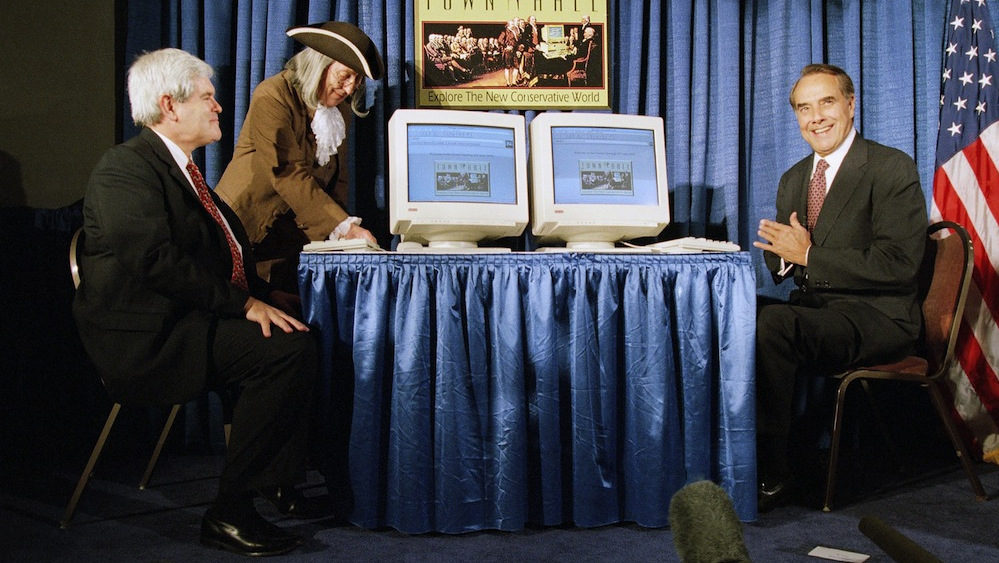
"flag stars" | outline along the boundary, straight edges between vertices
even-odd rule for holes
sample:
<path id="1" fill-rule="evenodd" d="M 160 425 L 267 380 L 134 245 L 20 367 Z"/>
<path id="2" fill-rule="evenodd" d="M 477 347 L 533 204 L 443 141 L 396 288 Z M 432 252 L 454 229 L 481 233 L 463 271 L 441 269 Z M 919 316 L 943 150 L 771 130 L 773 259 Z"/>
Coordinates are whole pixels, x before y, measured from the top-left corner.
<path id="1" fill-rule="evenodd" d="M 991 62 L 995 62 L 996 60 L 997 53 L 993 50 L 990 47 L 989 50 L 982 56 L 985 57 L 991 64 Z"/>
<path id="2" fill-rule="evenodd" d="M 964 18 L 959 17 L 955 17 L 954 21 L 951 22 L 950 25 L 953 26 L 954 30 L 964 27 Z"/>
<path id="3" fill-rule="evenodd" d="M 973 20 L 972 28 L 973 32 L 978 33 L 976 32 L 981 31 L 982 27 L 982 20 Z"/>
<path id="4" fill-rule="evenodd" d="M 960 135 L 962 126 L 962 124 L 952 122 L 952 125 L 947 129 L 951 134 L 953 136 Z"/>
<path id="5" fill-rule="evenodd" d="M 976 106 L 975 110 L 977 114 L 981 114 L 985 112 L 986 110 L 986 102 L 984 101 L 980 101 Z"/>
<path id="6" fill-rule="evenodd" d="M 967 50 L 964 54 L 968 55 L 969 60 L 971 60 L 978 56 L 978 47 L 976 46 L 971 46 L 968 51 Z"/>
<path id="7" fill-rule="evenodd" d="M 951 77 L 951 69 L 947 67 L 943 73 L 943 80 L 946 81 L 950 79 Z"/>
<path id="8" fill-rule="evenodd" d="M 981 89 L 991 85 L 991 75 L 982 75 L 981 79 L 978 81 L 980 85 Z"/>
<path id="9" fill-rule="evenodd" d="M 946 51 L 947 55 L 952 55 L 956 53 L 958 47 L 956 43 L 949 43 L 947 49 L 946 47 Z"/>
<path id="10" fill-rule="evenodd" d="M 959 79 L 962 84 L 966 86 L 967 85 L 973 82 L 974 82 L 973 74 L 968 72 L 965 72 Z"/>
<path id="11" fill-rule="evenodd" d="M 966 107 L 967 99 L 962 98 L 958 97 L 956 101 L 953 104 L 958 111 L 966 109 Z"/>

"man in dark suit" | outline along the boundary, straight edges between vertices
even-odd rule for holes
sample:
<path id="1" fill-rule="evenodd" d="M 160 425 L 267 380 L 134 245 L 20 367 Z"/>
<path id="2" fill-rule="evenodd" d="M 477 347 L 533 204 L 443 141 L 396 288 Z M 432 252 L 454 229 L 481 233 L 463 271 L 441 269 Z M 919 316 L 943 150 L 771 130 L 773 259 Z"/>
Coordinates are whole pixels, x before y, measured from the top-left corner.
<path id="1" fill-rule="evenodd" d="M 757 324 L 757 408 L 759 507 L 763 512 L 787 501 L 793 488 L 793 472 L 788 460 L 788 445 L 792 422 L 792 401 L 798 376 L 832 375 L 853 366 L 895 360 L 911 352 L 920 331 L 921 315 L 916 296 L 916 274 L 924 251 L 927 216 L 917 170 L 911 158 L 902 152 L 861 138 L 853 126 L 855 99 L 852 81 L 842 69 L 831 65 L 806 65 L 789 96 L 802 136 L 814 151 L 783 174 L 778 187 L 776 221 L 761 220 L 757 234 L 764 240 L 753 245 L 760 248 L 777 284 L 792 276 L 797 286 L 788 303 L 762 307 Z"/>
<path id="2" fill-rule="evenodd" d="M 85 194 L 84 235 L 80 264 L 81 284 L 74 300 L 74 314 L 86 349 L 113 399 L 130 404 L 165 405 L 187 402 L 207 388 L 235 391 L 231 433 L 217 497 L 202 519 L 201 540 L 204 544 L 248 555 L 269 555 L 291 551 L 302 539 L 262 519 L 253 505 L 255 494 L 261 494 L 290 516 L 316 517 L 329 512 L 315 497 L 307 499 L 293 486 L 304 478 L 306 435 L 316 368 L 315 344 L 305 325 L 293 316 L 298 305 L 290 294 L 274 291 L 256 275 L 246 234 L 236 215 L 207 186 L 190 157 L 193 150 L 221 139 L 211 66 L 178 49 L 164 49 L 139 56 L 128 72 L 128 88 L 134 122 L 144 127 L 138 136 L 109 150 L 94 169 Z"/>

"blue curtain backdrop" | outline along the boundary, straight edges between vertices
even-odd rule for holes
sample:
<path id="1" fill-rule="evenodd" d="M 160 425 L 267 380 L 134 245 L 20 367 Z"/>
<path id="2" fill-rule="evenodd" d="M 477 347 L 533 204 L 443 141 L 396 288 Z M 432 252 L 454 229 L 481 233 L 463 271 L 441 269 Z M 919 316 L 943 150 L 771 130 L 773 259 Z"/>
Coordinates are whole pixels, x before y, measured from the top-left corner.
<path id="1" fill-rule="evenodd" d="M 787 101 L 788 91 L 803 64 L 826 61 L 844 67 L 854 79 L 858 96 L 856 124 L 863 136 L 901 149 L 915 157 L 928 198 L 932 187 L 942 51 L 948 3 L 935 0 L 754 0 L 678 0 L 655 2 L 610 0 L 612 110 L 619 113 L 659 115 L 665 118 L 673 224 L 666 230 L 669 237 L 689 234 L 731 239 L 750 249 L 759 219 L 773 217 L 776 187 L 781 173 L 810 151 L 801 138 Z M 229 160 L 255 84 L 280 70 L 297 45 L 283 33 L 288 26 L 334 19 L 356 23 L 376 41 L 386 63 L 386 78 L 369 86 L 370 116 L 356 121 L 350 154 L 365 156 L 353 159 L 351 207 L 383 236 L 387 235 L 385 124 L 395 108 L 414 107 L 413 2 L 302 0 L 128 0 L 124 50 L 126 65 L 140 52 L 175 45 L 203 58 L 215 67 L 218 98 L 223 107 L 223 140 L 205 149 L 203 168 L 214 186 Z M 783 297 L 788 288 L 774 288 L 757 251 L 753 249 L 760 296 Z M 124 124 L 125 138 L 136 132 L 130 122 Z"/>

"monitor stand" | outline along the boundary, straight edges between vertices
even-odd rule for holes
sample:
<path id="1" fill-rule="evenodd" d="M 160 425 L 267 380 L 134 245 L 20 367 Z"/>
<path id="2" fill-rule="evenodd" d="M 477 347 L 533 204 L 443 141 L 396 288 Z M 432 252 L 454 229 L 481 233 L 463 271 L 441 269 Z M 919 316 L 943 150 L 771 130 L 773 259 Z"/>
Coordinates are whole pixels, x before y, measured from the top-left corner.
<path id="1" fill-rule="evenodd" d="M 426 247 L 418 242 L 408 241 L 401 241 L 396 248 L 396 252 L 401 253 L 438 254 L 476 254 L 499 253 L 508 253 L 512 251 L 508 248 L 496 247 L 479 247 L 475 242 L 461 241 L 431 241 Z"/>
<path id="2" fill-rule="evenodd" d="M 625 246 L 621 247 L 615 246 L 615 242 L 599 241 L 571 241 L 566 243 L 566 247 L 541 247 L 537 248 L 536 252 L 557 253 L 565 253 L 569 252 L 584 253 L 651 253 L 651 250 Z"/>

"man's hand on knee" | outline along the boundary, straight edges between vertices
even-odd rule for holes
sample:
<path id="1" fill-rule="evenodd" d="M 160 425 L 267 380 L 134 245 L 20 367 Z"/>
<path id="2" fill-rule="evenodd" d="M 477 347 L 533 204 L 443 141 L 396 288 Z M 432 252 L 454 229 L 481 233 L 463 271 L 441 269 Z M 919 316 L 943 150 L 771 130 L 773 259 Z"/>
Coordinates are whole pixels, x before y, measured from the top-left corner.
<path id="1" fill-rule="evenodd" d="M 290 315 L 281 310 L 252 297 L 250 297 L 244 307 L 246 319 L 260 324 L 262 330 L 263 336 L 269 338 L 271 335 L 271 325 L 278 327 L 286 333 L 290 333 L 294 331 L 303 331 L 307 332 L 310 329 L 304 324 Z"/>

